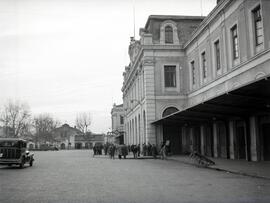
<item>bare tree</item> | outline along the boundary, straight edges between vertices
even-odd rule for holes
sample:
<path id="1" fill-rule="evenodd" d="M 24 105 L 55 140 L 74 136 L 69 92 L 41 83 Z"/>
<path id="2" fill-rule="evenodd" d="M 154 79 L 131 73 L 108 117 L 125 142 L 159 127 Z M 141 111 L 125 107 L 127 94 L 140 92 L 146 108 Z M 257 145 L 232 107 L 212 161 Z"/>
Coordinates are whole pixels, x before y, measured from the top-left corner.
<path id="1" fill-rule="evenodd" d="M 3 125 L 3 127 L 9 132 L 6 132 L 6 136 L 18 137 L 25 133 L 27 131 L 26 128 L 29 127 L 30 119 L 30 110 L 28 106 L 28 105 L 19 102 L 9 101 L 3 108 L 0 115 L 0 121 Z"/>
<path id="2" fill-rule="evenodd" d="M 40 114 L 33 119 L 33 125 L 35 129 L 35 137 L 37 142 L 37 140 L 48 141 L 53 141 L 54 138 L 52 136 L 52 130 L 56 128 L 60 125 L 60 122 L 56 120 L 51 116 L 48 114 Z"/>
<path id="3" fill-rule="evenodd" d="M 82 112 L 84 113 L 79 113 L 76 118 L 75 122 L 78 129 L 82 131 L 83 133 L 87 133 L 88 132 L 88 128 L 91 124 L 91 120 L 92 121 L 90 112 Z"/>

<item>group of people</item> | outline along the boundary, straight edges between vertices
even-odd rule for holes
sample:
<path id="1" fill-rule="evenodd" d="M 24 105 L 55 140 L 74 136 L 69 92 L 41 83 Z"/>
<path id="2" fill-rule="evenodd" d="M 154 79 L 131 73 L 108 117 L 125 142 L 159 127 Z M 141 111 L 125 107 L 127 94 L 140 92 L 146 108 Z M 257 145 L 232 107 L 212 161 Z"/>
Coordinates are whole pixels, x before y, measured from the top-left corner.
<path id="1" fill-rule="evenodd" d="M 93 156 L 96 155 L 102 155 L 102 153 L 103 145 L 94 145 L 93 150 Z"/>
<path id="2" fill-rule="evenodd" d="M 123 156 L 124 160 L 131 151 L 132 153 L 134 158 L 136 159 L 141 156 L 151 156 L 155 159 L 156 159 L 158 154 L 162 155 L 161 156 L 161 159 L 166 159 L 168 152 L 169 154 L 170 148 L 170 143 L 167 139 L 167 141 L 162 142 L 160 151 L 158 151 L 157 146 L 153 144 L 148 143 L 148 144 L 143 143 L 142 148 L 139 144 L 137 145 L 124 145 L 126 144 L 120 145 L 116 145 L 112 143 L 107 143 L 103 145 L 95 145 L 93 148 L 94 155 L 102 155 L 102 150 L 104 150 L 104 154 L 109 156 L 111 159 L 115 159 L 115 155 L 117 154 L 119 159 L 122 159 Z"/>
<path id="3" fill-rule="evenodd" d="M 107 155 L 112 159 L 114 159 L 116 154 L 118 154 L 118 158 L 121 159 L 123 155 L 124 160 L 128 154 L 129 153 L 128 148 L 126 145 L 116 145 L 111 143 L 107 143 L 103 145 L 95 145 L 93 148 L 93 156 L 98 155 L 102 155 L 102 150 L 104 150 L 104 154 Z"/>
<path id="4" fill-rule="evenodd" d="M 133 153 L 133 157 L 136 158 L 140 157 L 141 155 L 146 156 L 154 156 L 152 157 L 157 158 L 158 152 L 156 145 L 151 145 L 150 143 L 146 144 L 144 143 L 142 146 L 142 150 L 141 152 L 141 148 L 139 144 L 138 145 L 134 145 L 128 146 L 130 152 L 131 151 Z"/>

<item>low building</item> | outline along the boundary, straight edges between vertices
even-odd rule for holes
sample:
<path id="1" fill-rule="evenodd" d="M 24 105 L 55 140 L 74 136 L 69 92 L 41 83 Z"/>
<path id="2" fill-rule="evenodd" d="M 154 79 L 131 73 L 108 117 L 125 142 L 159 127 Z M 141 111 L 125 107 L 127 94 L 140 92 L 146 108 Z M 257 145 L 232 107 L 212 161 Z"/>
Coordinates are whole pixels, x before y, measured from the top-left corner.
<path id="1" fill-rule="evenodd" d="M 58 143 L 61 149 L 75 149 L 75 137 L 83 135 L 83 134 L 80 130 L 75 127 L 74 128 L 69 126 L 68 124 L 63 124 L 63 125 L 59 127 L 54 129 L 52 132 L 52 136 Z"/>
<path id="2" fill-rule="evenodd" d="M 77 135 L 75 137 L 75 149 L 92 149 L 93 146 L 98 145 L 103 145 L 104 143 L 104 139 L 105 135 L 103 134 L 97 134 L 89 132 L 88 132 L 84 135 L 85 134 Z"/>

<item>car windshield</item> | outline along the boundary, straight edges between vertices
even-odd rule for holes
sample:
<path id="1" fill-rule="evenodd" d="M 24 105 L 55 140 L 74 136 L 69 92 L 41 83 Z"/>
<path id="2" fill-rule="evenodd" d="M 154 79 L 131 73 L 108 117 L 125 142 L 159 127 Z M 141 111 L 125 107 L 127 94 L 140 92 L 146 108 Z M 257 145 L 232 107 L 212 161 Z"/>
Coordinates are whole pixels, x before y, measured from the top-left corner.
<path id="1" fill-rule="evenodd" d="M 19 142 L 18 141 L 14 142 L 16 141 L 1 141 L 0 143 L 0 147 L 19 147 Z"/>

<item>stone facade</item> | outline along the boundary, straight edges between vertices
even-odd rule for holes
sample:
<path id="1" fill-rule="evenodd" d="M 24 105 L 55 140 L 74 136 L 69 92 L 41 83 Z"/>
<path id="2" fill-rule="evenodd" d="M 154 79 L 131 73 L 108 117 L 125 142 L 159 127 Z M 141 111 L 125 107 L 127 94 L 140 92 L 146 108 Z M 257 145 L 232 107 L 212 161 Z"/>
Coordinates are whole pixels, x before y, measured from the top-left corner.
<path id="1" fill-rule="evenodd" d="M 268 79 L 270 75 L 270 17 L 267 12 L 270 8 L 270 2 L 266 0 L 221 0 L 206 18 L 181 16 L 150 16 L 144 28 L 140 30 L 140 41 L 131 39 L 129 50 L 130 58 L 130 64 L 125 68 L 123 88 L 123 103 L 126 114 L 125 130 L 127 134 L 125 138 L 125 144 L 141 144 L 147 142 L 158 144 L 167 139 L 171 139 L 173 153 L 180 153 L 196 151 L 209 156 L 237 159 L 258 160 L 266 160 L 270 158 L 269 139 L 266 135 L 270 130 L 269 114 L 270 96 Z M 174 71 L 171 75 L 165 72 L 170 69 Z M 168 78 L 172 79 L 168 84 Z M 166 74 L 170 75 L 167 79 Z"/>
<path id="2" fill-rule="evenodd" d="M 75 136 L 79 135 L 83 135 L 83 133 L 75 127 L 74 128 L 70 126 L 67 124 L 63 124 L 63 125 L 57 128 L 52 131 L 52 135 L 55 139 L 56 141 L 57 139 L 61 149 L 75 149 Z"/>
<path id="3" fill-rule="evenodd" d="M 186 97 L 183 91 L 184 88 L 182 80 L 183 74 L 182 69 L 185 65 L 185 53 L 183 47 L 186 42 L 193 31 L 197 28 L 204 18 L 202 17 L 178 16 L 150 16 L 144 28 L 140 30 L 141 39 L 138 41 L 132 38 L 131 39 L 129 48 L 130 64 L 125 68 L 123 88 L 123 104 L 126 116 L 125 125 L 125 129 L 126 135 L 125 140 L 126 144 L 137 144 L 150 143 L 155 144 L 160 139 L 157 135 L 156 128 L 151 123 L 161 117 L 162 112 L 167 108 L 172 107 L 181 108 L 185 101 Z M 176 72 L 176 83 L 175 87 L 164 87 L 164 66 L 175 66 Z M 169 26 L 171 30 L 171 42 L 166 42 L 165 30 Z"/>
<path id="4" fill-rule="evenodd" d="M 118 105 L 114 104 L 112 110 L 111 110 L 112 130 L 112 135 L 116 136 L 113 138 L 116 140 L 112 141 L 119 144 L 123 144 L 124 140 L 124 128 L 125 112 L 123 106 L 123 104 Z"/>

